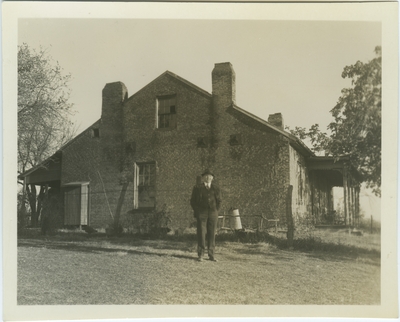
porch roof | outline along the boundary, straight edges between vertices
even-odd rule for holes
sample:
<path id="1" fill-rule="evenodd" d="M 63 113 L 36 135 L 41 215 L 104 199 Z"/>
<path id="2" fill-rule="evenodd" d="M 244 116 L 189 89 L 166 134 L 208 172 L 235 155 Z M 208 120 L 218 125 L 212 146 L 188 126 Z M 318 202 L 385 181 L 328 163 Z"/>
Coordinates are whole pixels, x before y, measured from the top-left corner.
<path id="1" fill-rule="evenodd" d="M 345 174 L 345 171 L 355 180 L 359 183 L 362 182 L 362 177 L 360 173 L 350 164 L 350 155 L 345 155 L 340 157 L 324 156 L 316 156 L 308 158 L 308 167 L 310 171 L 316 171 L 326 176 L 333 186 L 343 186 L 343 178 Z"/>
<path id="2" fill-rule="evenodd" d="M 101 120 L 99 119 L 86 129 L 59 148 L 54 154 L 36 166 L 18 175 L 18 179 L 22 180 L 26 179 L 26 184 L 30 184 L 41 185 L 48 184 L 51 186 L 55 184 L 59 184 L 61 180 L 61 172 L 62 152 L 69 146 L 76 141 L 86 133 L 89 129 L 95 128 L 99 126 Z"/>
<path id="3" fill-rule="evenodd" d="M 61 152 L 56 152 L 56 153 L 38 165 L 27 171 L 26 171 L 18 176 L 18 179 L 23 180 L 25 179 L 25 184 L 30 184 L 41 185 L 48 184 L 51 186 L 55 185 L 59 183 L 61 179 L 61 159 L 62 157 Z"/>

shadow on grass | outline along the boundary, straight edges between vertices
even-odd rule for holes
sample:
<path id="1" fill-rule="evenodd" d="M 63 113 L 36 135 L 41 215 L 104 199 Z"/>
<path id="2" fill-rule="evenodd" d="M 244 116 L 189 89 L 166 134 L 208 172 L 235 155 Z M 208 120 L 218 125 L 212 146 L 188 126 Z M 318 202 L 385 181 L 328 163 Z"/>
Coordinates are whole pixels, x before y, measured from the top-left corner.
<path id="1" fill-rule="evenodd" d="M 178 254 L 159 253 L 155 252 L 133 250 L 129 249 L 113 248 L 99 247 L 97 246 L 60 243 L 48 241 L 49 242 L 41 242 L 29 240 L 18 240 L 18 247 L 30 247 L 52 249 L 66 250 L 68 251 L 90 253 L 119 253 L 121 252 L 129 254 L 147 255 L 151 255 L 163 257 L 172 257 L 188 259 L 193 260 L 197 260 L 198 257 Z"/>
<path id="2" fill-rule="evenodd" d="M 150 252 L 146 252 L 116 248 L 111 249 L 104 247 L 88 246 L 65 244 L 59 244 L 63 242 L 106 242 L 112 245 L 139 246 L 147 246 L 159 250 L 170 250 L 190 252 L 195 252 L 197 247 L 196 242 L 197 238 L 195 234 L 183 235 L 168 235 L 160 236 L 124 234 L 120 236 L 116 236 L 108 237 L 103 233 L 88 234 L 83 232 L 58 232 L 48 236 L 42 236 L 38 230 L 32 230 L 18 236 L 19 246 L 34 246 L 29 244 L 34 240 L 43 241 L 42 246 L 39 242 L 37 247 L 57 248 L 71 250 L 92 252 L 96 251 L 109 252 L 125 251 L 128 253 L 157 255 L 162 256 L 171 256 L 192 259 L 197 258 L 184 255 L 180 255 Z M 288 243 L 286 238 L 282 236 L 276 236 L 263 232 L 256 232 L 248 233 L 241 231 L 222 234 L 216 236 L 216 243 L 222 243 L 236 242 L 248 245 L 245 249 L 238 249 L 234 251 L 246 254 L 265 255 L 267 251 L 261 247 L 261 243 L 272 245 L 280 250 L 295 251 L 306 253 L 308 256 L 324 260 L 335 260 L 354 259 L 359 257 L 363 257 L 377 261 L 381 255 L 380 251 L 375 249 L 369 249 L 356 246 L 323 241 L 320 237 L 307 237 L 294 239 L 292 247 L 288 248 Z M 281 259 L 289 259 L 285 257 Z"/>

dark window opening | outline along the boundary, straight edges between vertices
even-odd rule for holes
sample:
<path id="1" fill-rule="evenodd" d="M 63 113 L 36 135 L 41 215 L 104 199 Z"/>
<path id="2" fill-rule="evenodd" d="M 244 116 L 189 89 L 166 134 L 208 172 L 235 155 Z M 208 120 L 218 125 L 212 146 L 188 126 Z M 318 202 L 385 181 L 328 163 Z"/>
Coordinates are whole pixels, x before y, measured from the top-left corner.
<path id="1" fill-rule="evenodd" d="M 130 154 L 136 152 L 136 142 L 129 142 L 131 143 L 126 143 L 126 147 L 125 147 L 127 155 L 128 154 Z"/>
<path id="2" fill-rule="evenodd" d="M 158 128 L 168 129 L 172 129 L 176 128 L 176 97 L 172 96 L 168 97 L 158 98 L 157 125 Z"/>
<path id="3" fill-rule="evenodd" d="M 230 135 L 230 139 L 229 141 L 230 145 L 240 145 L 242 143 L 241 136 L 240 134 L 233 134 L 235 135 Z"/>
<path id="4" fill-rule="evenodd" d="M 197 138 L 197 147 L 200 148 L 206 148 L 207 146 L 207 142 L 206 138 L 202 137 L 198 137 L 200 138 Z"/>
<path id="5" fill-rule="evenodd" d="M 93 128 L 92 131 L 92 137 L 94 138 L 98 138 L 100 137 L 100 133 L 98 128 Z"/>

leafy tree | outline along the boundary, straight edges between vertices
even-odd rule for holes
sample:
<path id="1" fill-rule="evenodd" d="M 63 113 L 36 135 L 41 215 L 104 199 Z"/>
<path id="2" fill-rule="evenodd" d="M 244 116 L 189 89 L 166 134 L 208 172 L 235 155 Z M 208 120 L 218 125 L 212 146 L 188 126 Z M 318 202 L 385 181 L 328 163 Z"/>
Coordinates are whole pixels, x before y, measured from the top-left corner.
<path id="1" fill-rule="evenodd" d="M 69 118 L 72 113 L 72 104 L 68 102 L 70 91 L 69 87 L 70 75 L 63 75 L 62 69 L 57 62 L 55 63 L 45 50 L 41 49 L 37 52 L 25 43 L 18 47 L 18 172 L 22 173 L 29 169 L 38 165 L 44 160 L 50 156 L 63 144 L 74 136 L 75 130 Z M 32 218 L 32 224 L 37 225 L 38 216 L 40 212 L 40 204 L 35 185 L 30 185 L 27 189 Z M 40 191 L 43 192 L 43 186 Z"/>
<path id="2" fill-rule="evenodd" d="M 367 63 L 357 62 L 353 65 L 345 67 L 342 73 L 342 77 L 351 79 L 351 87 L 343 89 L 336 105 L 330 112 L 334 119 L 328 126 L 329 134 L 321 131 L 318 124 L 313 125 L 309 130 L 297 126 L 291 133 L 303 140 L 310 139 L 313 151 L 317 153 L 323 152 L 327 155 L 338 157 L 349 154 L 352 165 L 356 167 L 361 174 L 367 187 L 372 189 L 376 195 L 380 196 L 381 176 L 381 95 L 382 91 L 381 82 L 381 47 L 375 47 L 376 57 Z"/>

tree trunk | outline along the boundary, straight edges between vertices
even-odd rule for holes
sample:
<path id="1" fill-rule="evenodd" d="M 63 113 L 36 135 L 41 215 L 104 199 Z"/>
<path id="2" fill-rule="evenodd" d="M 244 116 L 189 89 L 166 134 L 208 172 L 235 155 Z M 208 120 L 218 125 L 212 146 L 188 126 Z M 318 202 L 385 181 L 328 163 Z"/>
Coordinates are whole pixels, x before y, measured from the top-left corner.
<path id="1" fill-rule="evenodd" d="M 26 227 L 26 178 L 24 178 L 23 185 L 22 195 L 18 196 L 18 198 L 22 198 L 20 200 L 20 207 L 18 210 L 18 230 L 19 230 Z"/>
<path id="2" fill-rule="evenodd" d="M 37 198 L 37 207 L 36 209 L 38 221 L 42 209 L 43 201 L 45 193 L 45 186 L 41 186 L 39 194 Z"/>
<path id="3" fill-rule="evenodd" d="M 294 229 L 294 225 L 292 211 L 292 196 L 293 186 L 289 185 L 287 193 L 286 206 L 286 211 L 287 231 L 287 236 L 288 246 L 289 248 L 293 247 Z"/>
<path id="4" fill-rule="evenodd" d="M 34 227 L 38 227 L 38 221 L 37 202 L 37 194 L 36 187 L 33 183 L 32 185 L 31 183 L 30 188 L 28 184 L 27 187 L 28 198 L 31 212 L 31 226 Z"/>
<path id="5" fill-rule="evenodd" d="M 26 189 L 28 196 L 29 203 L 31 211 L 31 226 L 34 227 L 38 227 L 39 225 L 39 217 L 41 210 L 42 206 L 42 202 L 45 191 L 45 187 L 41 185 L 40 191 L 38 196 L 37 193 L 36 187 L 34 184 L 30 184 L 32 185 L 26 185 Z"/>

